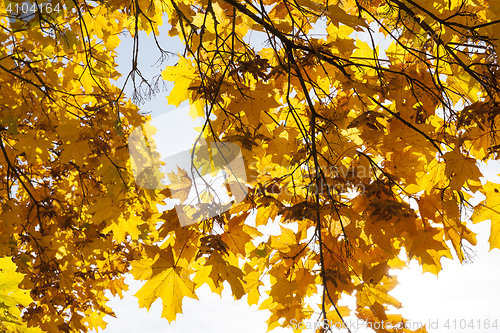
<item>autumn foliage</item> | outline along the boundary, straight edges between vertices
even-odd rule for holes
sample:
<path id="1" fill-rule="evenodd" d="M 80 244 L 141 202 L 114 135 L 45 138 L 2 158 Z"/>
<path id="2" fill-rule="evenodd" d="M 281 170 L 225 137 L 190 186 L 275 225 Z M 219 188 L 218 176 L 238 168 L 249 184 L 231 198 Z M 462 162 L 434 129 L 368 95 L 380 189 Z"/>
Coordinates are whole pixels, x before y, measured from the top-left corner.
<path id="1" fill-rule="evenodd" d="M 406 267 L 399 255 L 419 261 L 424 272 L 440 273 L 442 257 L 467 261 L 477 237 L 466 225 L 491 220 L 490 248 L 500 248 L 500 185 L 483 180 L 478 164 L 499 158 L 500 94 L 498 63 L 500 3 L 488 0 L 243 0 L 119 0 L 93 1 L 37 0 L 36 14 L 28 21 L 10 19 L 16 1 L 5 0 L 0 6 L 0 257 L 0 330 L 10 332 L 82 332 L 105 327 L 104 316 L 114 314 L 106 304 L 105 291 L 121 296 L 126 287 L 124 273 L 146 282 L 136 295 L 140 306 L 148 308 L 160 297 L 164 316 L 170 322 L 181 312 L 184 297 L 197 298 L 196 289 L 206 283 L 215 294 L 228 286 L 236 300 L 246 295 L 248 302 L 270 311 L 269 329 L 304 320 L 339 322 L 348 314 L 370 322 L 407 320 L 392 310 L 402 306 L 390 293 L 398 281 L 388 270 Z M 161 78 L 174 83 L 167 102 L 176 106 L 189 100 L 192 116 L 205 118 L 200 134 L 209 142 L 239 144 L 247 170 L 247 198 L 228 209 L 215 205 L 192 208 L 217 210 L 220 214 L 196 224 L 181 227 L 175 209 L 157 210 L 166 198 L 184 198 L 191 188 L 174 187 L 182 172 L 170 176 L 174 185 L 169 189 L 147 189 L 137 184 L 129 157 L 128 138 L 132 130 L 146 121 L 134 103 L 145 91 L 140 90 L 139 31 L 150 33 L 165 56 L 170 50 L 161 43 L 158 26 L 169 23 L 171 36 L 178 36 L 185 47 L 175 66 L 165 67 Z M 116 49 L 125 30 L 134 38 L 132 72 L 117 73 Z M 135 96 L 126 96 L 114 82 L 122 73 L 127 84 L 137 88 Z M 343 294 L 356 297 L 356 308 L 336 306 Z M 267 238 L 261 231 L 276 220 L 282 233 Z M 473 206 L 469 199 L 482 192 L 487 199 Z M 383 333 L 410 330 L 380 329 Z M 47 13 L 48 6 L 62 11 Z M 310 302 L 316 294 L 321 304 Z M 251 43 L 256 36 L 265 43 Z"/>

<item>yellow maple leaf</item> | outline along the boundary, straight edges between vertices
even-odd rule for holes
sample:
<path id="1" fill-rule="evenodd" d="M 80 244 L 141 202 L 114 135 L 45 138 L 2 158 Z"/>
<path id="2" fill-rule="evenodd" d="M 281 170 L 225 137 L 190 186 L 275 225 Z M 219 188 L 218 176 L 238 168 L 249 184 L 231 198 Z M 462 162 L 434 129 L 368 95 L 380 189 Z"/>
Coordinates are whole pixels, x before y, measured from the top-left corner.
<path id="1" fill-rule="evenodd" d="M 441 258 L 443 257 L 452 258 L 451 252 L 444 241 L 443 236 L 443 229 L 432 228 L 424 223 L 426 226 L 418 230 L 416 235 L 410 240 L 410 244 L 407 249 L 409 254 L 409 259 L 416 257 L 422 266 L 423 272 L 430 272 L 436 275 L 441 271 Z"/>
<path id="2" fill-rule="evenodd" d="M 450 180 L 450 188 L 453 190 L 460 190 L 465 183 L 470 186 L 473 181 L 480 182 L 479 177 L 482 177 L 482 174 L 479 169 L 474 159 L 464 156 L 459 150 L 454 150 L 443 155 L 443 157 L 446 162 L 445 174 Z"/>
<path id="3" fill-rule="evenodd" d="M 178 63 L 174 66 L 170 66 L 165 69 L 162 73 L 162 77 L 164 80 L 171 81 L 175 82 L 175 86 L 171 91 L 168 97 L 168 103 L 178 107 L 180 103 L 188 99 L 189 95 L 189 90 L 188 90 L 195 75 L 193 74 L 194 70 L 194 66 L 191 60 L 180 56 Z"/>
<path id="4" fill-rule="evenodd" d="M 182 313 L 182 301 L 184 297 L 189 297 L 194 299 L 198 299 L 195 290 L 195 284 L 189 277 L 189 273 L 183 268 L 175 265 L 172 249 L 170 247 L 162 251 L 164 254 L 163 259 L 156 259 L 161 261 L 161 269 L 157 268 L 159 272 L 146 282 L 134 296 L 138 298 L 140 307 L 146 307 L 148 310 L 152 304 L 161 297 L 163 305 L 162 316 L 170 322 L 175 321 L 177 313 Z"/>
<path id="5" fill-rule="evenodd" d="M 131 216 L 127 217 L 121 216 L 118 218 L 118 222 L 113 222 L 108 226 L 101 231 L 106 234 L 111 231 L 113 232 L 113 238 L 118 242 L 124 242 L 126 235 L 130 235 L 131 239 L 136 240 L 139 238 L 140 233 L 139 226 L 145 222 L 138 216 Z"/>
<path id="6" fill-rule="evenodd" d="M 33 302 L 28 290 L 22 290 L 19 286 L 25 275 L 16 271 L 17 267 L 10 257 L 0 258 L 0 331 L 10 333 L 40 333 L 43 331 L 38 328 L 28 328 L 26 322 L 23 321 L 21 317 L 21 312 L 18 306 L 22 306 L 26 307 Z"/>
<path id="7" fill-rule="evenodd" d="M 188 172 L 178 167 L 177 174 L 173 172 L 167 174 L 168 177 L 171 183 L 167 186 L 170 191 L 172 198 L 180 199 L 181 204 L 188 198 L 193 182 Z"/>
<path id="8" fill-rule="evenodd" d="M 215 282 L 213 283 L 219 284 L 219 281 L 227 281 L 231 287 L 232 293 L 235 299 L 240 299 L 245 293 L 243 282 L 243 273 L 240 268 L 235 265 L 234 266 L 236 258 L 234 255 L 229 255 L 225 256 L 227 260 L 226 260 L 218 253 L 215 252 L 207 259 L 206 264 L 212 266 L 212 269 L 210 273 L 210 278 Z"/>
<path id="9" fill-rule="evenodd" d="M 86 159 L 91 153 L 88 142 L 85 140 L 77 140 L 79 141 L 74 141 L 70 143 L 62 145 L 61 162 L 65 164 L 72 160 L 78 165 L 82 165 Z"/>
<path id="10" fill-rule="evenodd" d="M 491 182 L 487 182 L 481 191 L 486 197 L 486 199 L 474 208 L 474 212 L 471 217 L 472 223 L 478 223 L 487 220 L 491 220 L 491 228 L 489 240 L 490 246 L 490 251 L 494 248 L 500 248 L 500 185 Z"/>
<path id="11" fill-rule="evenodd" d="M 37 136 L 31 131 L 18 137 L 18 141 L 15 147 L 20 153 L 25 153 L 27 161 L 32 164 L 36 165 L 38 163 L 37 159 L 44 161 L 48 159 L 50 155 L 49 151 L 53 146 L 51 142 L 44 137 Z"/>

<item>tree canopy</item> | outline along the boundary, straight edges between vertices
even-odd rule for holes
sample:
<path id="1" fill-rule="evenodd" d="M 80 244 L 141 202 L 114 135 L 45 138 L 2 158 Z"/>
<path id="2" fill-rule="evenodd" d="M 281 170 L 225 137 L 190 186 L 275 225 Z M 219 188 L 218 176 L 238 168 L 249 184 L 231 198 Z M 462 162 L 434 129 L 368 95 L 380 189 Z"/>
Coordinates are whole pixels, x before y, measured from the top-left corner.
<path id="1" fill-rule="evenodd" d="M 500 92 L 497 51 L 500 45 L 494 31 L 500 27 L 500 3 L 492 0 L 130 0 L 32 0 L 24 2 L 4 0 L 0 7 L 0 257 L 0 326 L 6 332 L 82 332 L 105 327 L 104 316 L 114 314 L 106 304 L 105 291 L 122 296 L 125 272 L 147 282 L 136 295 L 142 308 L 161 298 L 164 317 L 171 322 L 182 310 L 183 297 L 197 298 L 196 289 L 206 284 L 217 294 L 228 284 L 236 300 L 246 295 L 249 303 L 270 311 L 269 329 L 308 319 L 340 324 L 349 313 L 368 322 L 405 322 L 396 311 L 402 304 L 389 294 L 398 281 L 389 271 L 406 267 L 400 255 L 419 262 L 424 272 L 440 273 L 442 257 L 468 261 L 477 239 L 466 223 L 491 220 L 490 248 L 500 248 L 500 185 L 482 179 L 478 164 L 499 158 Z M 141 77 L 139 58 L 141 30 L 153 36 L 162 55 L 178 57 L 177 64 L 163 69 L 161 79 L 175 83 L 167 102 L 176 106 L 188 100 L 193 118 L 205 117 L 200 133 L 209 144 L 238 143 L 246 169 L 246 180 L 235 176 L 231 181 L 244 187 L 246 195 L 229 207 L 218 205 L 209 194 L 197 206 L 182 203 L 192 189 L 183 170 L 168 175 L 172 184 L 168 188 L 140 186 L 130 156 L 129 135 L 148 119 L 139 113 L 139 100 L 155 90 L 155 83 Z M 132 70 L 128 73 L 117 72 L 116 49 L 126 32 L 133 37 Z M 166 198 L 177 199 L 186 214 L 210 217 L 182 226 L 176 208 L 160 210 Z M 158 28 L 168 23 L 170 36 L 179 37 L 185 50 L 175 56 L 163 42 Z M 279 221 L 281 234 L 262 238 L 260 229 L 274 221 Z M 135 90 L 129 97 L 115 81 L 122 74 Z M 343 294 L 357 298 L 354 310 L 337 305 Z M 159 156 L 145 153 L 142 163 L 159 166 Z M 479 192 L 487 198 L 474 206 L 468 200 Z M 409 332 L 384 326 L 379 332 Z M 321 305 L 310 304 L 314 295 L 321 296 Z M 265 41 L 261 46 L 251 42 L 253 37 Z"/>

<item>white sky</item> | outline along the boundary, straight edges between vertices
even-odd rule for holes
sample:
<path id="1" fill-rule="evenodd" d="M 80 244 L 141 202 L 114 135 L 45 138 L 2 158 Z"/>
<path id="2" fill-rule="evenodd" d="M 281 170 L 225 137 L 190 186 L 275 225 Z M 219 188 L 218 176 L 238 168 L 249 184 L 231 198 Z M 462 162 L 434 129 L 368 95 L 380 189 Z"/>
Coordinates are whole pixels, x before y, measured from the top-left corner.
<path id="1" fill-rule="evenodd" d="M 469 226 L 478 236 L 477 255 L 473 263 L 461 266 L 458 261 L 442 259 L 443 271 L 437 277 L 429 273 L 421 274 L 421 268 L 414 262 L 410 263 L 409 267 L 398 274 L 399 285 L 391 294 L 403 303 L 402 315 L 415 322 L 433 323 L 428 332 L 500 332 L 500 252 L 498 248 L 488 253 L 489 222 Z M 129 277 L 125 281 L 130 284 L 130 291 L 126 292 L 123 300 L 113 296 L 108 304 L 115 312 L 118 318 L 106 317 L 108 325 L 104 333 L 127 333 L 146 332 L 150 333 L 169 332 L 193 332 L 216 333 L 235 332 L 244 333 L 267 332 L 268 311 L 257 311 L 257 306 L 248 306 L 245 298 L 235 302 L 230 294 L 230 287 L 224 290 L 222 300 L 218 295 L 212 294 L 206 285 L 197 290 L 199 301 L 187 298 L 183 302 L 183 314 L 179 314 L 176 321 L 171 324 L 161 316 L 161 299 L 154 303 L 149 312 L 144 309 L 139 309 L 137 300 L 133 295 L 140 287 L 142 283 Z M 147 79 L 160 73 L 166 64 L 156 67 L 148 67 L 157 60 L 158 55 L 152 39 L 141 35 L 140 56 L 141 71 Z M 176 136 L 172 136 L 172 132 L 160 129 L 157 143 L 164 142 L 177 145 L 185 141 L 190 132 L 193 136 L 194 131 L 189 131 L 190 119 L 187 115 L 184 117 L 172 114 L 179 129 Z M 141 111 L 151 111 L 154 117 L 176 108 L 167 105 L 165 97 L 169 92 L 163 92 L 141 107 Z M 120 46 L 118 62 L 120 66 L 119 70 L 124 74 L 130 67 L 131 39 Z M 500 181 L 496 174 L 500 173 L 499 163 L 487 167 L 483 172 L 489 181 Z M 169 38 L 165 39 L 166 30 L 161 28 L 163 47 L 169 50 L 179 50 L 180 44 Z M 484 329 L 485 319 L 492 323 L 497 320 L 498 328 Z M 275 329 L 272 333 L 292 332 L 292 329 Z M 355 332 L 371 332 L 370 330 L 360 329 Z M 173 57 L 168 63 L 173 64 L 177 61 Z M 172 41 L 170 45 L 164 41 Z"/>

